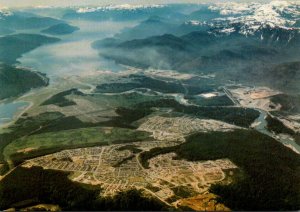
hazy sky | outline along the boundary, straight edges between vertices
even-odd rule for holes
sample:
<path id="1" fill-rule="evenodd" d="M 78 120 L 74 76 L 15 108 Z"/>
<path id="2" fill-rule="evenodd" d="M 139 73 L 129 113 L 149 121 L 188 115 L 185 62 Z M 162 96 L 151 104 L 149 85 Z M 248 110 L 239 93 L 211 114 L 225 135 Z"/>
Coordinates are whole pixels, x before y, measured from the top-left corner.
<path id="1" fill-rule="evenodd" d="M 217 2 L 223 2 L 227 0 L 0 0 L 0 6 L 13 7 L 24 7 L 45 5 L 54 6 L 65 6 L 92 5 L 98 5 L 119 4 L 158 4 L 179 3 L 196 3 Z M 267 0 L 234 0 L 238 2 L 253 1 L 269 1 Z"/>

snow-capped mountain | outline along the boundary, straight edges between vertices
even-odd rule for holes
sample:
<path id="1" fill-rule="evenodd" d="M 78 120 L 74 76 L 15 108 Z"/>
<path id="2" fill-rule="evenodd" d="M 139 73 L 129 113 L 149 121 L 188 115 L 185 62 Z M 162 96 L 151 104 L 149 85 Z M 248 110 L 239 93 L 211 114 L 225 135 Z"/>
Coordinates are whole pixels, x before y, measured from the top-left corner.
<path id="1" fill-rule="evenodd" d="M 191 20 L 184 22 L 185 25 L 200 26 L 208 25 L 207 24 L 207 22 L 205 21 Z"/>
<path id="2" fill-rule="evenodd" d="M 300 2 L 272 1 L 273 2 L 265 3 L 222 3 L 213 5 L 208 8 L 213 11 L 218 11 L 221 17 L 213 19 L 211 25 L 215 27 L 215 31 L 228 33 L 229 32 L 238 32 L 245 35 L 253 35 L 265 28 L 280 28 L 286 30 L 299 30 L 300 28 L 297 28 L 295 24 L 300 20 Z"/>
<path id="3" fill-rule="evenodd" d="M 4 7 L 0 7 L 0 19 L 2 19 L 7 16 L 11 16 L 12 14 L 12 13 L 8 8 Z"/>
<path id="4" fill-rule="evenodd" d="M 112 10 L 135 10 L 139 9 L 154 8 L 158 8 L 165 7 L 162 5 L 136 5 L 126 4 L 123 4 L 119 5 L 112 5 L 96 7 L 82 7 L 78 9 L 77 8 L 77 13 L 86 13 L 99 11 Z"/>

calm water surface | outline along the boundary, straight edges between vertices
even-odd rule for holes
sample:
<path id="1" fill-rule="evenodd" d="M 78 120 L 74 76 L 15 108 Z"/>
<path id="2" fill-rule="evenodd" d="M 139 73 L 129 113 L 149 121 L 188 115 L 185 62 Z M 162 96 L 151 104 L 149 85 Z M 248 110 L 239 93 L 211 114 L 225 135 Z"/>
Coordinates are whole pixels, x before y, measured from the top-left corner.
<path id="1" fill-rule="evenodd" d="M 29 106 L 29 103 L 27 102 L 12 102 L 8 103 L 4 103 L 0 104 L 0 127 L 5 124 L 8 123 L 13 120 L 13 118 L 24 110 Z"/>

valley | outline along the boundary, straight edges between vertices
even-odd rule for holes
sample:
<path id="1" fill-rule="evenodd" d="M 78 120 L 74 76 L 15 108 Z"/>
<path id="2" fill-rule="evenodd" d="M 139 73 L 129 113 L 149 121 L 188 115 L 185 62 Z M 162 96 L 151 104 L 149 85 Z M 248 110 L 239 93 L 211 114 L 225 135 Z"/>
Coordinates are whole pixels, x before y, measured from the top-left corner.
<path id="1" fill-rule="evenodd" d="M 0 210 L 44 209 L 79 210 L 195 210 L 206 211 L 299 210 L 300 125 L 299 94 L 299 28 L 294 26 L 299 6 L 293 3 L 284 5 L 272 3 L 243 4 L 246 10 L 239 11 L 239 4 L 179 4 L 143 6 L 124 5 L 91 7 L 70 7 L 28 8 L 0 14 L 0 27 L 7 28 L 0 33 Z M 259 13 L 265 6 L 273 11 L 270 16 Z"/>

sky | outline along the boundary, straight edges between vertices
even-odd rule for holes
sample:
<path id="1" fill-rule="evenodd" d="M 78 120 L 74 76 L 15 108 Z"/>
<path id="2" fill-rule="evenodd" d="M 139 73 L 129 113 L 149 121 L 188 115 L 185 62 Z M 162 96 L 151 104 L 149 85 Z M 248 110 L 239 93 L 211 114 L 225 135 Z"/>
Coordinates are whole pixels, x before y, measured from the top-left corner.
<path id="1" fill-rule="evenodd" d="M 5 7 L 20 7 L 41 6 L 77 6 L 98 5 L 119 4 L 158 4 L 179 3 L 197 3 L 218 2 L 223 2 L 227 0 L 0 0 L 0 6 Z M 258 1 L 260 2 L 267 1 L 269 0 L 236 0 L 234 1 L 241 2 Z"/>

